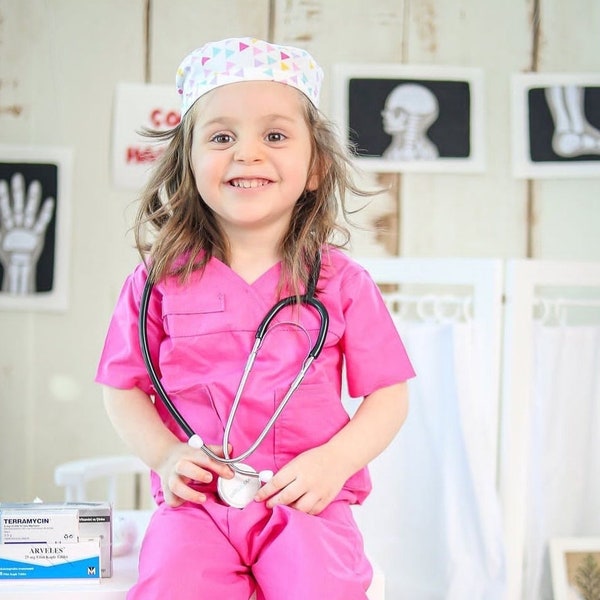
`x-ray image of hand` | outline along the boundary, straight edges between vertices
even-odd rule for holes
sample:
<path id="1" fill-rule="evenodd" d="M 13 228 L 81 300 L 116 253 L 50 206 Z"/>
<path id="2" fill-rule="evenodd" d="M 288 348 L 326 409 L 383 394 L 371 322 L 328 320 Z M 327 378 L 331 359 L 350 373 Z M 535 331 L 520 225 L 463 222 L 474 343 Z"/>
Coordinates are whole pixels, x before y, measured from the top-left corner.
<path id="1" fill-rule="evenodd" d="M 4 276 L 2 284 L 2 292 L 22 295 L 36 292 L 35 280 L 37 263 L 44 245 L 46 229 L 53 216 L 55 201 L 50 197 L 46 198 L 41 207 L 42 189 L 40 182 L 35 180 L 30 183 L 25 194 L 25 182 L 22 173 L 16 173 L 11 177 L 10 188 L 7 181 L 0 179 L 0 261 L 4 269 Z"/>

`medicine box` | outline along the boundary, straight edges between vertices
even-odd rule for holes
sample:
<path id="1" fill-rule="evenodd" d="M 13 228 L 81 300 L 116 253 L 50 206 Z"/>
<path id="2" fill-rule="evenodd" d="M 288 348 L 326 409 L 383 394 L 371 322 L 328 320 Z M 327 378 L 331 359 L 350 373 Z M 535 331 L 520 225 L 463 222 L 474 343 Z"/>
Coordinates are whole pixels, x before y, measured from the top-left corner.
<path id="1" fill-rule="evenodd" d="M 79 513 L 77 509 L 70 508 L 66 509 L 58 508 L 53 509 L 45 508 L 26 510 L 19 508 L 12 509 L 0 509 L 0 544 L 18 544 L 22 543 L 43 544 L 57 544 L 78 541 L 79 537 Z"/>
<path id="2" fill-rule="evenodd" d="M 0 503 L 0 540 L 2 548 L 13 545 L 50 544 L 74 544 L 98 539 L 100 546 L 100 577 L 108 577 L 112 576 L 112 509 L 109 502 L 45 503 Z"/>
<path id="3" fill-rule="evenodd" d="M 35 579 L 45 579 L 72 578 L 92 580 L 99 580 L 101 574 L 100 539 L 96 539 L 80 542 L 53 544 L 49 543 L 39 544 L 30 543 L 0 544 L 0 580 L 19 581 Z"/>

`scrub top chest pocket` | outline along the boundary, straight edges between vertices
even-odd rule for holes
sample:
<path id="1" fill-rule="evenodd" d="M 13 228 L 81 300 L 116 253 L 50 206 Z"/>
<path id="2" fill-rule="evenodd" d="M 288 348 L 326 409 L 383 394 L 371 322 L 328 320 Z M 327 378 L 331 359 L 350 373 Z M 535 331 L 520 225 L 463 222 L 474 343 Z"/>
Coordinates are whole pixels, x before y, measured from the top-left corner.
<path id="1" fill-rule="evenodd" d="M 229 329 L 225 313 L 225 294 L 220 293 L 204 294 L 198 297 L 191 297 L 187 295 L 167 295 L 163 297 L 163 320 L 165 332 L 168 336 L 174 338 L 217 334 Z"/>
<path id="2" fill-rule="evenodd" d="M 166 335 L 161 344 L 159 360 L 164 383 L 180 389 L 182 385 L 195 385 L 229 377 L 232 373 L 238 376 L 253 342 L 253 333 L 247 325 L 245 329 L 235 325 L 236 315 L 226 295 L 222 292 L 194 295 L 190 298 L 179 295 L 168 295 L 163 298 L 163 325 Z"/>

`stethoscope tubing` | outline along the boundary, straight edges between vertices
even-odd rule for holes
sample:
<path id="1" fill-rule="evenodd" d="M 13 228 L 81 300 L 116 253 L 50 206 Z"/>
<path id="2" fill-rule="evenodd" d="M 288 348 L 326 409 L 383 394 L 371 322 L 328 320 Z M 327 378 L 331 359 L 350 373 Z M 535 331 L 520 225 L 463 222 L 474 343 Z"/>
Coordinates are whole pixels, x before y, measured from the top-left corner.
<path id="1" fill-rule="evenodd" d="M 270 309 L 261 322 L 256 331 L 255 342 L 247 360 L 225 428 L 223 438 L 223 449 L 224 457 L 219 456 L 209 449 L 183 416 L 171 400 L 158 375 L 150 354 L 147 328 L 149 303 L 153 287 L 152 278 L 149 273 L 141 297 L 139 319 L 139 341 L 143 360 L 152 384 L 158 396 L 172 417 L 181 428 L 188 438 L 190 445 L 199 448 L 212 459 L 230 466 L 235 470 L 245 475 L 255 475 L 240 469 L 236 469 L 235 464 L 244 460 L 252 454 L 262 442 L 280 415 L 291 397 L 302 381 L 309 367 L 322 351 L 329 326 L 329 315 L 323 303 L 314 296 L 314 286 L 312 278 L 308 294 L 287 297 L 279 301 Z M 270 324 L 278 313 L 284 308 L 294 304 L 311 306 L 318 314 L 320 318 L 319 333 L 315 342 L 305 358 L 300 370 L 273 414 L 253 444 L 239 456 L 233 457 L 228 456 L 228 442 L 230 433 L 245 384 Z"/>

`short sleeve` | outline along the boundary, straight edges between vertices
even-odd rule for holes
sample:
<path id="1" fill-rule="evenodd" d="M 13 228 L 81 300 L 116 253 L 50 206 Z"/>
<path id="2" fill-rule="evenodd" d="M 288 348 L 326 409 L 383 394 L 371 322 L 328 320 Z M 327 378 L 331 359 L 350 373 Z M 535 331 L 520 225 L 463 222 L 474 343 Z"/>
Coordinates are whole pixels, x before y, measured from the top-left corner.
<path id="1" fill-rule="evenodd" d="M 344 349 L 348 391 L 352 397 L 365 396 L 377 390 L 412 378 L 415 374 L 409 358 L 391 315 L 383 300 L 380 290 L 367 272 L 362 269 L 344 282 L 341 289 L 345 322 L 345 331 L 342 342 Z"/>
<path id="2" fill-rule="evenodd" d="M 147 276 L 147 271 L 144 265 L 140 264 L 124 283 L 111 318 L 97 370 L 95 381 L 102 384 L 121 389 L 129 389 L 137 387 L 149 394 L 154 393 L 147 373 L 140 349 L 139 332 L 139 315 L 142 295 Z M 154 289 L 148 305 L 147 328 L 150 354 L 155 365 L 157 364 L 157 358 L 160 342 L 164 336 L 160 304 L 157 291 Z"/>

